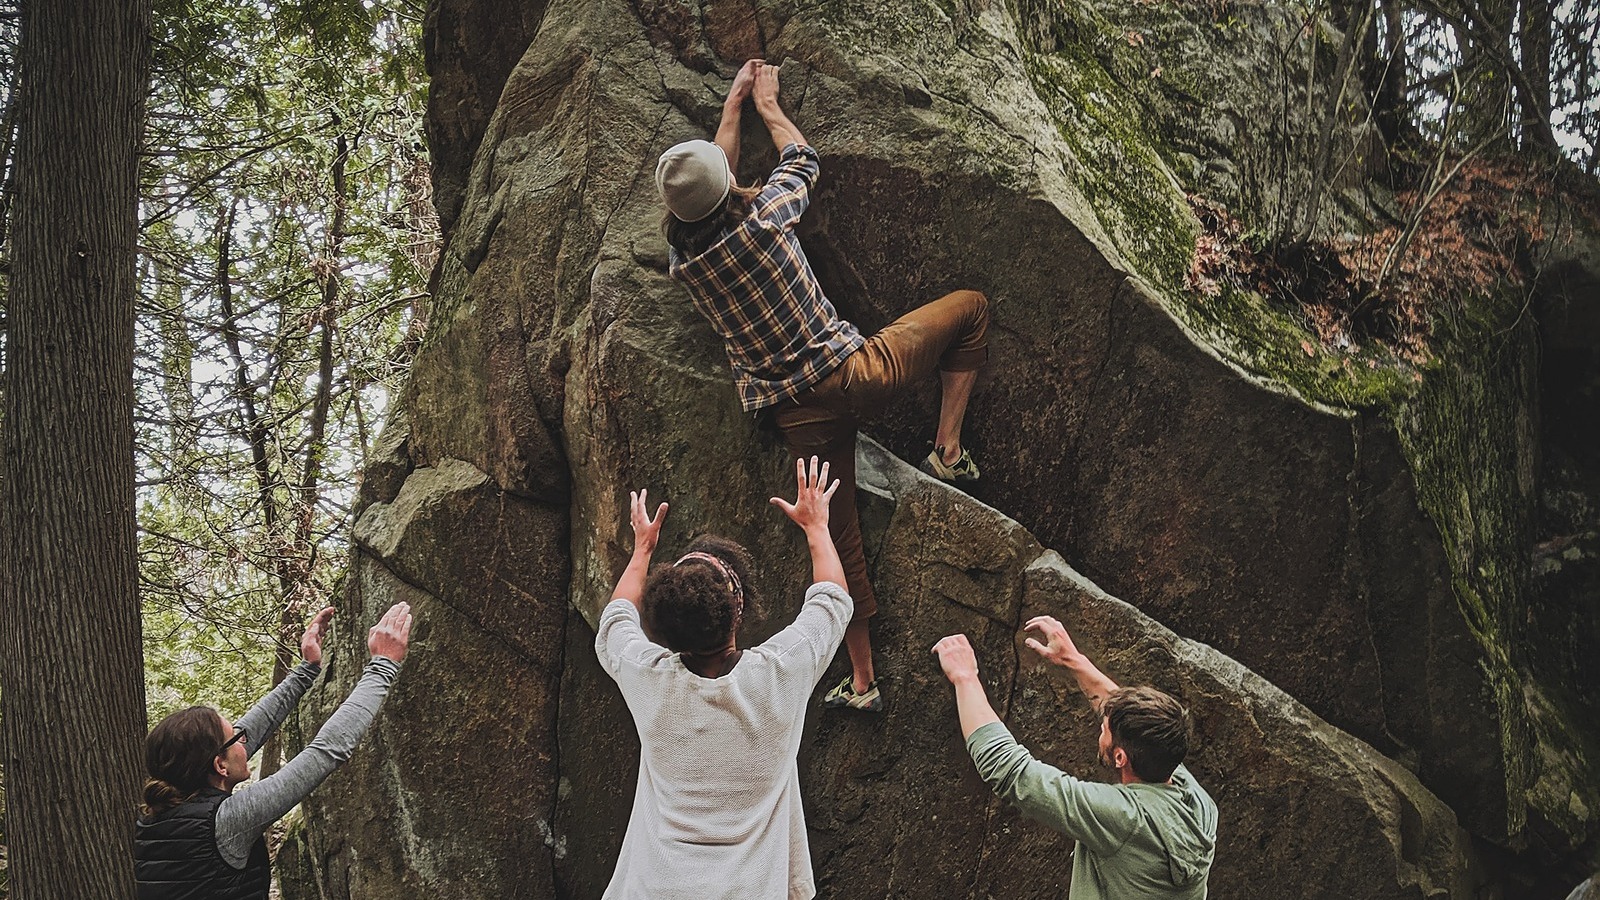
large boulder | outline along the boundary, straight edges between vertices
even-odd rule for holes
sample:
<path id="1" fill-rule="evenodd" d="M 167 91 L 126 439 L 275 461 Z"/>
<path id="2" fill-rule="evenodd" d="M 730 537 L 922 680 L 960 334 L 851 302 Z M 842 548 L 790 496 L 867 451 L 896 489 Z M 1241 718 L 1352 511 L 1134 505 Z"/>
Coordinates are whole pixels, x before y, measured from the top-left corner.
<path id="1" fill-rule="evenodd" d="M 864 517 L 885 613 L 875 627 L 892 704 L 883 720 L 817 719 L 802 751 L 814 856 L 825 893 L 838 896 L 1031 894 L 1057 882 L 1026 868 L 1029 848 L 1066 859 L 1064 843 L 992 806 L 960 753 L 951 706 L 925 649 L 946 630 L 972 631 L 1021 736 L 1070 768 L 1092 767 L 1091 729 L 1060 685 L 1018 656 L 1012 637 L 1025 612 L 1055 609 L 1087 629 L 1112 670 L 1182 692 L 1202 718 L 1200 773 L 1225 808 L 1219 896 L 1469 897 L 1478 879 L 1458 829 L 1513 851 L 1528 845 L 1530 801 L 1542 846 L 1557 859 L 1587 838 L 1599 809 L 1563 704 L 1543 702 L 1532 726 L 1514 622 L 1525 612 L 1511 555 L 1529 496 L 1530 438 L 1486 451 L 1473 423 L 1484 407 L 1517 427 L 1530 419 L 1464 362 L 1415 388 L 1408 372 L 1344 365 L 1308 347 L 1289 318 L 1248 297 L 1197 298 L 1182 289 L 1197 230 L 1179 182 L 1202 172 L 1215 192 L 1253 203 L 1250 153 L 1230 160 L 1222 124 L 1173 137 L 1174 122 L 1249 114 L 1250 34 L 1292 33 L 1289 11 L 1255 6 L 1227 49 L 1247 60 L 1212 95 L 1143 68 L 1124 32 L 1219 41 L 1196 22 L 1152 22 L 1154 8 L 1028 3 L 833 4 L 561 0 L 526 8 L 493 0 L 436 0 L 430 49 L 449 113 L 430 107 L 430 134 L 453 136 L 437 182 L 461 188 L 438 276 L 429 334 L 362 494 L 344 614 L 369 620 L 396 598 L 409 598 L 427 624 L 372 744 L 309 803 L 286 892 L 328 898 L 598 896 L 619 845 L 637 753 L 631 722 L 592 657 L 590 625 L 628 551 L 620 515 L 631 487 L 670 499 L 667 546 L 709 529 L 761 550 L 763 595 L 745 639 L 762 640 L 792 616 L 806 569 L 800 542 L 764 498 L 792 487 L 783 451 L 738 408 L 718 342 L 667 269 L 652 167 L 660 149 L 714 130 L 731 73 L 749 55 L 781 61 L 785 103 L 824 161 L 801 240 L 839 310 L 868 331 L 951 288 L 981 288 L 993 300 L 992 361 L 973 399 L 967 435 L 984 464 L 983 504 L 924 484 L 875 454 Z M 872 427 L 902 457 L 924 454 L 936 400 L 931 382 Z M 774 151 L 750 112 L 739 175 L 760 179 Z M 303 733 L 328 713 L 357 674 L 350 664 L 331 673 Z M 505 20 L 480 68 L 470 36 Z M 1191 46 L 1172 73 L 1198 68 L 1206 56 Z M 356 630 L 340 639 L 343 659 L 360 655 Z"/>

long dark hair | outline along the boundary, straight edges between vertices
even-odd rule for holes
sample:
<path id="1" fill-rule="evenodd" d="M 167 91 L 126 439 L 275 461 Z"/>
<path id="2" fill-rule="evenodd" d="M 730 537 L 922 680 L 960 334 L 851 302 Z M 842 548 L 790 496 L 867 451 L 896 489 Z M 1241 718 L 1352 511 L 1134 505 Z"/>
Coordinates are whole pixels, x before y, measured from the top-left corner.
<path id="1" fill-rule="evenodd" d="M 146 740 L 146 764 L 149 777 L 144 788 L 144 813 L 151 815 L 170 809 L 190 799 L 209 784 L 218 747 L 225 741 L 220 714 L 208 706 L 193 706 L 168 715 L 151 730 Z"/>
<path id="2" fill-rule="evenodd" d="M 743 599 L 742 604 L 736 602 L 735 589 L 717 565 L 703 560 L 691 559 L 678 564 L 657 565 L 650 574 L 642 599 L 645 622 L 653 636 L 672 651 L 698 653 L 720 649 L 734 631 L 738 621 L 752 610 L 756 602 L 750 575 L 750 558 L 744 547 L 730 539 L 708 535 L 696 539 L 686 548 L 685 553 L 703 553 L 717 558 L 731 570 Z"/>
<path id="3" fill-rule="evenodd" d="M 694 257 L 702 254 L 736 226 L 750 213 L 753 201 L 760 192 L 760 186 L 744 187 L 733 184 L 722 204 L 715 212 L 696 222 L 684 222 L 668 211 L 664 225 L 665 234 L 669 245 L 686 257 Z"/>

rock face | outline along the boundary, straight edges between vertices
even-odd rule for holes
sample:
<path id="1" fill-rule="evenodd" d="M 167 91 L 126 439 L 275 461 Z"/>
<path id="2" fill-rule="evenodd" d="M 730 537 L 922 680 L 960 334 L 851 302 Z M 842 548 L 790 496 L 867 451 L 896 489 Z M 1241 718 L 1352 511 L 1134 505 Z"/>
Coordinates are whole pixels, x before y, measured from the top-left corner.
<path id="1" fill-rule="evenodd" d="M 1093 778 L 1098 724 L 1068 675 L 1043 665 L 1018 640 L 1020 624 L 1035 615 L 1052 614 L 1074 624 L 1082 648 L 1124 683 L 1153 683 L 1184 698 L 1198 722 L 1198 750 L 1189 763 L 1219 804 L 1221 842 L 1211 884 L 1215 897 L 1474 897 L 1478 885 L 1466 838 L 1449 809 L 1402 767 L 1330 725 L 1253 673 L 1207 646 L 1180 638 L 1131 606 L 1104 594 L 1012 520 L 920 474 L 876 445 L 865 445 L 858 459 L 879 583 L 893 602 L 879 624 L 891 714 L 880 719 L 820 713 L 809 723 L 802 778 L 820 895 L 843 897 L 998 897 L 1063 896 L 1070 878 L 1071 842 L 1000 805 L 978 779 L 961 741 L 950 689 L 928 651 L 941 635 L 961 631 L 973 639 L 988 692 L 1014 732 L 1035 753 L 1070 772 Z M 566 859 L 556 861 L 563 896 L 598 896 L 606 885 L 632 798 L 634 756 L 619 764 L 580 764 L 567 771 L 568 792 L 558 811 L 557 833 L 566 840 Z M 579 748 L 605 746 L 633 733 L 626 709 L 589 654 L 562 706 L 578 700 L 584 713 L 562 719 L 562 757 Z M 768 594 L 786 614 L 796 608 L 801 581 Z"/>
<path id="2" fill-rule="evenodd" d="M 283 866 L 286 897 L 599 897 L 626 824 L 638 745 L 621 702 L 593 659 L 591 623 L 629 549 L 619 521 L 630 488 L 644 486 L 672 501 L 665 546 L 711 530 L 758 548 L 764 596 L 744 639 L 759 642 L 793 616 L 804 572 L 803 545 L 764 499 L 791 486 L 785 454 L 738 409 L 719 344 L 666 271 L 652 165 L 666 145 L 714 131 L 730 74 L 750 55 L 781 62 L 784 104 L 823 157 L 823 177 L 801 231 L 811 261 L 840 311 L 867 331 L 952 288 L 980 288 L 993 300 L 992 363 L 973 400 L 966 437 L 984 464 L 983 504 L 924 482 L 880 450 L 864 450 L 865 523 L 885 613 L 874 628 L 892 704 L 885 718 L 816 717 L 801 754 L 814 861 L 824 897 L 1031 896 L 1065 891 L 1069 844 L 992 803 L 961 751 L 948 691 L 925 651 L 944 632 L 968 630 L 1018 737 L 1069 771 L 1093 769 L 1093 724 L 1067 684 L 1040 670 L 1012 640 L 1018 622 L 1041 610 L 1061 616 L 1114 675 L 1180 692 L 1200 719 L 1198 773 L 1223 809 L 1216 897 L 1470 897 L 1495 891 L 1463 833 L 1512 852 L 1529 845 L 1530 803 L 1546 860 L 1561 858 L 1588 839 L 1600 807 L 1564 705 L 1539 702 L 1540 726 L 1530 727 L 1512 631 L 1520 606 L 1463 599 L 1501 596 L 1459 574 L 1486 559 L 1439 510 L 1445 480 L 1415 461 L 1452 459 L 1467 392 L 1419 393 L 1397 406 L 1331 405 L 1287 363 L 1301 348 L 1239 337 L 1249 326 L 1181 292 L 1196 229 L 1179 178 L 1244 204 L 1262 203 L 1258 153 L 1226 154 L 1251 108 L 1250 41 L 1286 28 L 1287 12 L 1251 6 L 1244 35 L 1234 76 L 1197 81 L 1217 30 L 1148 8 L 1031 3 L 824 4 L 571 0 L 521 6 L 485 0 L 438 0 L 430 7 L 431 134 L 447 235 L 427 341 L 363 485 L 343 616 L 367 622 L 398 598 L 413 603 L 420 623 L 413 655 L 371 741 L 312 800 Z M 935 400 L 932 383 L 874 426 L 901 457 L 925 453 Z M 1508 509 L 1527 501 L 1520 441 L 1471 485 Z M 1127 51 L 1131 27 L 1184 44 L 1160 79 Z M 359 667 L 335 662 L 302 729 L 306 737 L 352 685 Z M 774 152 L 749 112 L 739 175 L 760 179 Z M 334 659 L 361 659 L 360 629 L 348 630 Z M 1159 129 L 1198 120 L 1212 124 L 1164 139 Z"/>
<path id="3" fill-rule="evenodd" d="M 283 870 L 289 896 L 320 896 L 310 885 L 312 869 L 322 892 L 351 899 L 432 896 L 546 898 L 551 869 L 548 822 L 554 808 L 557 776 L 554 717 L 566 617 L 563 608 L 528 588 L 560 591 L 568 578 L 560 541 L 567 515 L 502 490 L 470 463 L 446 458 L 411 472 L 391 501 L 369 504 L 354 529 L 356 548 L 342 612 L 345 622 L 371 622 L 395 602 L 410 602 L 418 621 L 404 671 L 368 741 L 329 787 L 304 802 L 308 827 Z M 322 722 L 353 684 L 366 657 L 364 628 L 339 628 L 323 688 L 314 692 L 300 714 Z M 488 759 L 516 760 L 516 788 L 486 780 Z"/>

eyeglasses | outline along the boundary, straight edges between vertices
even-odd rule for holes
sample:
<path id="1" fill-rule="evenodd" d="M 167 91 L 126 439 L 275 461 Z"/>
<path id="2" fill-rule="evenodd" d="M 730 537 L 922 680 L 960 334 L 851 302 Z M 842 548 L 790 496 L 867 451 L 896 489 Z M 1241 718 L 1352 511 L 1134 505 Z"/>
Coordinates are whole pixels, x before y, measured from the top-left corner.
<path id="1" fill-rule="evenodd" d="M 216 755 L 221 755 L 227 751 L 231 746 L 247 737 L 248 728 L 236 724 L 234 727 L 234 733 L 217 751 Z"/>

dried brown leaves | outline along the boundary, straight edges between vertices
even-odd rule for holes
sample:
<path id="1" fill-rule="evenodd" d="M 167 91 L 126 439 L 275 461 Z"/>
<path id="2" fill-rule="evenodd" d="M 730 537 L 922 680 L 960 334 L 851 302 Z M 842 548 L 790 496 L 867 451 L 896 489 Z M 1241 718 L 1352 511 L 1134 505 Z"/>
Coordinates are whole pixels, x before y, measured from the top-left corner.
<path id="1" fill-rule="evenodd" d="M 1281 307 L 1297 310 L 1325 349 L 1346 349 L 1368 340 L 1380 342 L 1415 364 L 1426 361 L 1435 314 L 1528 282 L 1527 249 L 1545 237 L 1541 208 L 1556 192 L 1548 174 L 1509 160 L 1467 162 L 1440 190 L 1418 189 L 1397 195 L 1406 220 L 1362 237 L 1293 244 L 1282 242 L 1252 246 L 1241 223 L 1220 204 L 1192 194 L 1188 202 L 1203 227 L 1183 286 L 1200 297 L 1217 298 L 1225 288 L 1257 292 Z M 1302 349 L 1313 355 L 1309 342 Z"/>

